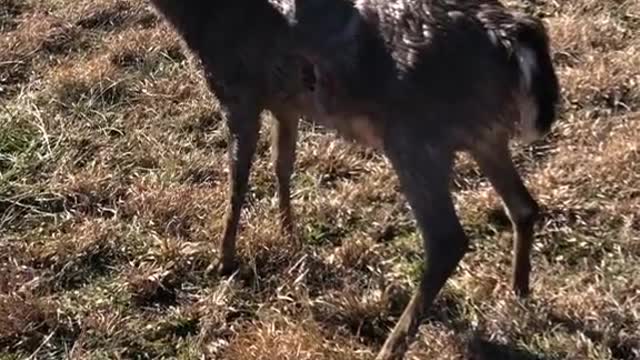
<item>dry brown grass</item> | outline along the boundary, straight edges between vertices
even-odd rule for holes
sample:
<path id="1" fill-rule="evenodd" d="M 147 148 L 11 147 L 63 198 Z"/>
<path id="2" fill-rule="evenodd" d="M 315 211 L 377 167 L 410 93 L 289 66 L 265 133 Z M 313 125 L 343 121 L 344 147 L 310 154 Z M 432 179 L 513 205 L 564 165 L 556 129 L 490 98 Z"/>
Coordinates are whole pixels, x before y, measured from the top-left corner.
<path id="1" fill-rule="evenodd" d="M 391 169 L 381 156 L 305 125 L 293 188 L 301 245 L 279 236 L 274 181 L 267 136 L 261 140 L 239 242 L 244 269 L 231 279 L 220 279 L 207 270 L 217 257 L 215 245 L 222 229 L 226 194 L 226 135 L 216 103 L 174 35 L 141 0 L 24 1 L 0 0 L 0 309 L 0 359 L 37 358 L 83 358 L 371 359 L 406 303 L 419 273 L 422 250 L 414 222 Z M 509 3 L 544 16 L 551 33 L 564 96 L 562 117 L 550 138 L 534 146 L 515 148 L 517 161 L 531 188 L 545 208 L 534 251 L 533 298 L 519 302 L 509 291 L 511 231 L 497 197 L 468 157 L 460 157 L 455 184 L 455 201 L 474 246 L 442 293 L 408 354 L 410 359 L 640 359 L 640 155 L 640 1 L 596 0 L 525 2 L 514 0 Z"/>

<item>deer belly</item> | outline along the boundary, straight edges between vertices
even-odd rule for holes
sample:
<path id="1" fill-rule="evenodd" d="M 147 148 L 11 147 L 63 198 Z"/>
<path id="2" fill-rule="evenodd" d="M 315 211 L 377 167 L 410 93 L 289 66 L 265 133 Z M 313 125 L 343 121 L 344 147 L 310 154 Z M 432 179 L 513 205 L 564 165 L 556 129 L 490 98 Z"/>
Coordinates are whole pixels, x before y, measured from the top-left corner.
<path id="1" fill-rule="evenodd" d="M 315 117 L 315 121 L 324 127 L 334 130 L 342 137 L 348 140 L 353 141 L 372 148 L 381 149 L 383 144 L 383 140 L 380 132 L 371 119 L 365 116 L 360 116 L 346 117 L 327 115 Z"/>

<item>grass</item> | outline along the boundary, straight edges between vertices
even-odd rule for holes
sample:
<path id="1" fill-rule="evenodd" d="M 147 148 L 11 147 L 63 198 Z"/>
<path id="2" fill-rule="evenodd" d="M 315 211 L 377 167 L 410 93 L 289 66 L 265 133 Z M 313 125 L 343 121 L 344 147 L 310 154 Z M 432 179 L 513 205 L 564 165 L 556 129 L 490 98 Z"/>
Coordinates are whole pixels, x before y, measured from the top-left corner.
<path id="1" fill-rule="evenodd" d="M 274 179 L 266 133 L 271 122 L 266 118 L 239 240 L 240 254 L 248 270 L 231 279 L 220 279 L 207 271 L 216 258 L 226 199 L 226 135 L 215 98 L 208 93 L 188 54 L 183 53 L 176 38 L 142 0 L 0 0 L 0 169 L 0 359 L 69 358 L 371 359 L 416 287 L 422 251 L 415 224 L 388 163 L 379 155 L 304 126 L 294 182 L 294 200 L 302 246 L 296 246 L 279 237 Z M 456 205 L 474 246 L 435 304 L 407 356 L 412 359 L 640 359 L 640 282 L 637 275 L 640 257 L 640 8 L 637 1 L 597 0 L 518 2 L 512 4 L 545 17 L 554 43 L 554 57 L 563 87 L 563 112 L 550 138 L 534 146 L 514 148 L 519 167 L 545 210 L 534 248 L 533 298 L 518 301 L 509 290 L 511 230 L 494 192 L 467 156 L 459 157 L 454 185 Z"/>

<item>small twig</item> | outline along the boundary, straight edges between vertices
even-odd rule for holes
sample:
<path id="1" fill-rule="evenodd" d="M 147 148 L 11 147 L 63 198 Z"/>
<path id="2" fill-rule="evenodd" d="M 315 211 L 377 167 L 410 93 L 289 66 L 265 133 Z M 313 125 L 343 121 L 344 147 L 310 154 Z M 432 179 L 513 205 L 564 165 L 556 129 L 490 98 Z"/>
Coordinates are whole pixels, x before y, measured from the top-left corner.
<path id="1" fill-rule="evenodd" d="M 27 359 L 28 360 L 35 359 L 36 356 L 45 345 L 48 344 L 51 339 L 55 334 L 57 332 L 57 328 L 55 328 L 43 341 L 38 347 Z"/>
<path id="2" fill-rule="evenodd" d="M 0 62 L 0 66 L 7 65 L 14 65 L 23 64 L 26 62 L 22 61 L 17 61 L 13 60 L 15 61 L 4 61 Z"/>
<path id="3" fill-rule="evenodd" d="M 34 117 L 39 121 L 35 125 L 41 132 L 43 136 L 45 144 L 46 144 L 47 148 L 49 154 L 48 155 L 49 158 L 53 158 L 53 152 L 50 143 L 49 139 L 49 135 L 46 130 L 45 126 L 44 121 L 42 118 L 40 111 L 36 106 L 32 104 L 33 113 Z"/>

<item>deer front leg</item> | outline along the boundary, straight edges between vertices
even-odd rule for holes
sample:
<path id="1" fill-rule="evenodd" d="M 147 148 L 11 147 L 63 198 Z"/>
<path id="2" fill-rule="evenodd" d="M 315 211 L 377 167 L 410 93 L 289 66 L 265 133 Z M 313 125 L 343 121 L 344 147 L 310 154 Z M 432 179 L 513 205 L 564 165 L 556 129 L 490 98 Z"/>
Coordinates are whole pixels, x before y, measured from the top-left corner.
<path id="1" fill-rule="evenodd" d="M 248 181 L 259 134 L 260 126 L 259 112 L 257 108 L 249 106 L 238 106 L 230 109 L 227 115 L 227 122 L 230 139 L 230 146 L 228 151 L 229 161 L 229 185 L 228 206 L 225 217 L 225 226 L 221 246 L 221 258 L 218 270 L 222 275 L 229 275 L 237 268 L 236 257 L 236 240 L 239 221 L 248 186 Z"/>

